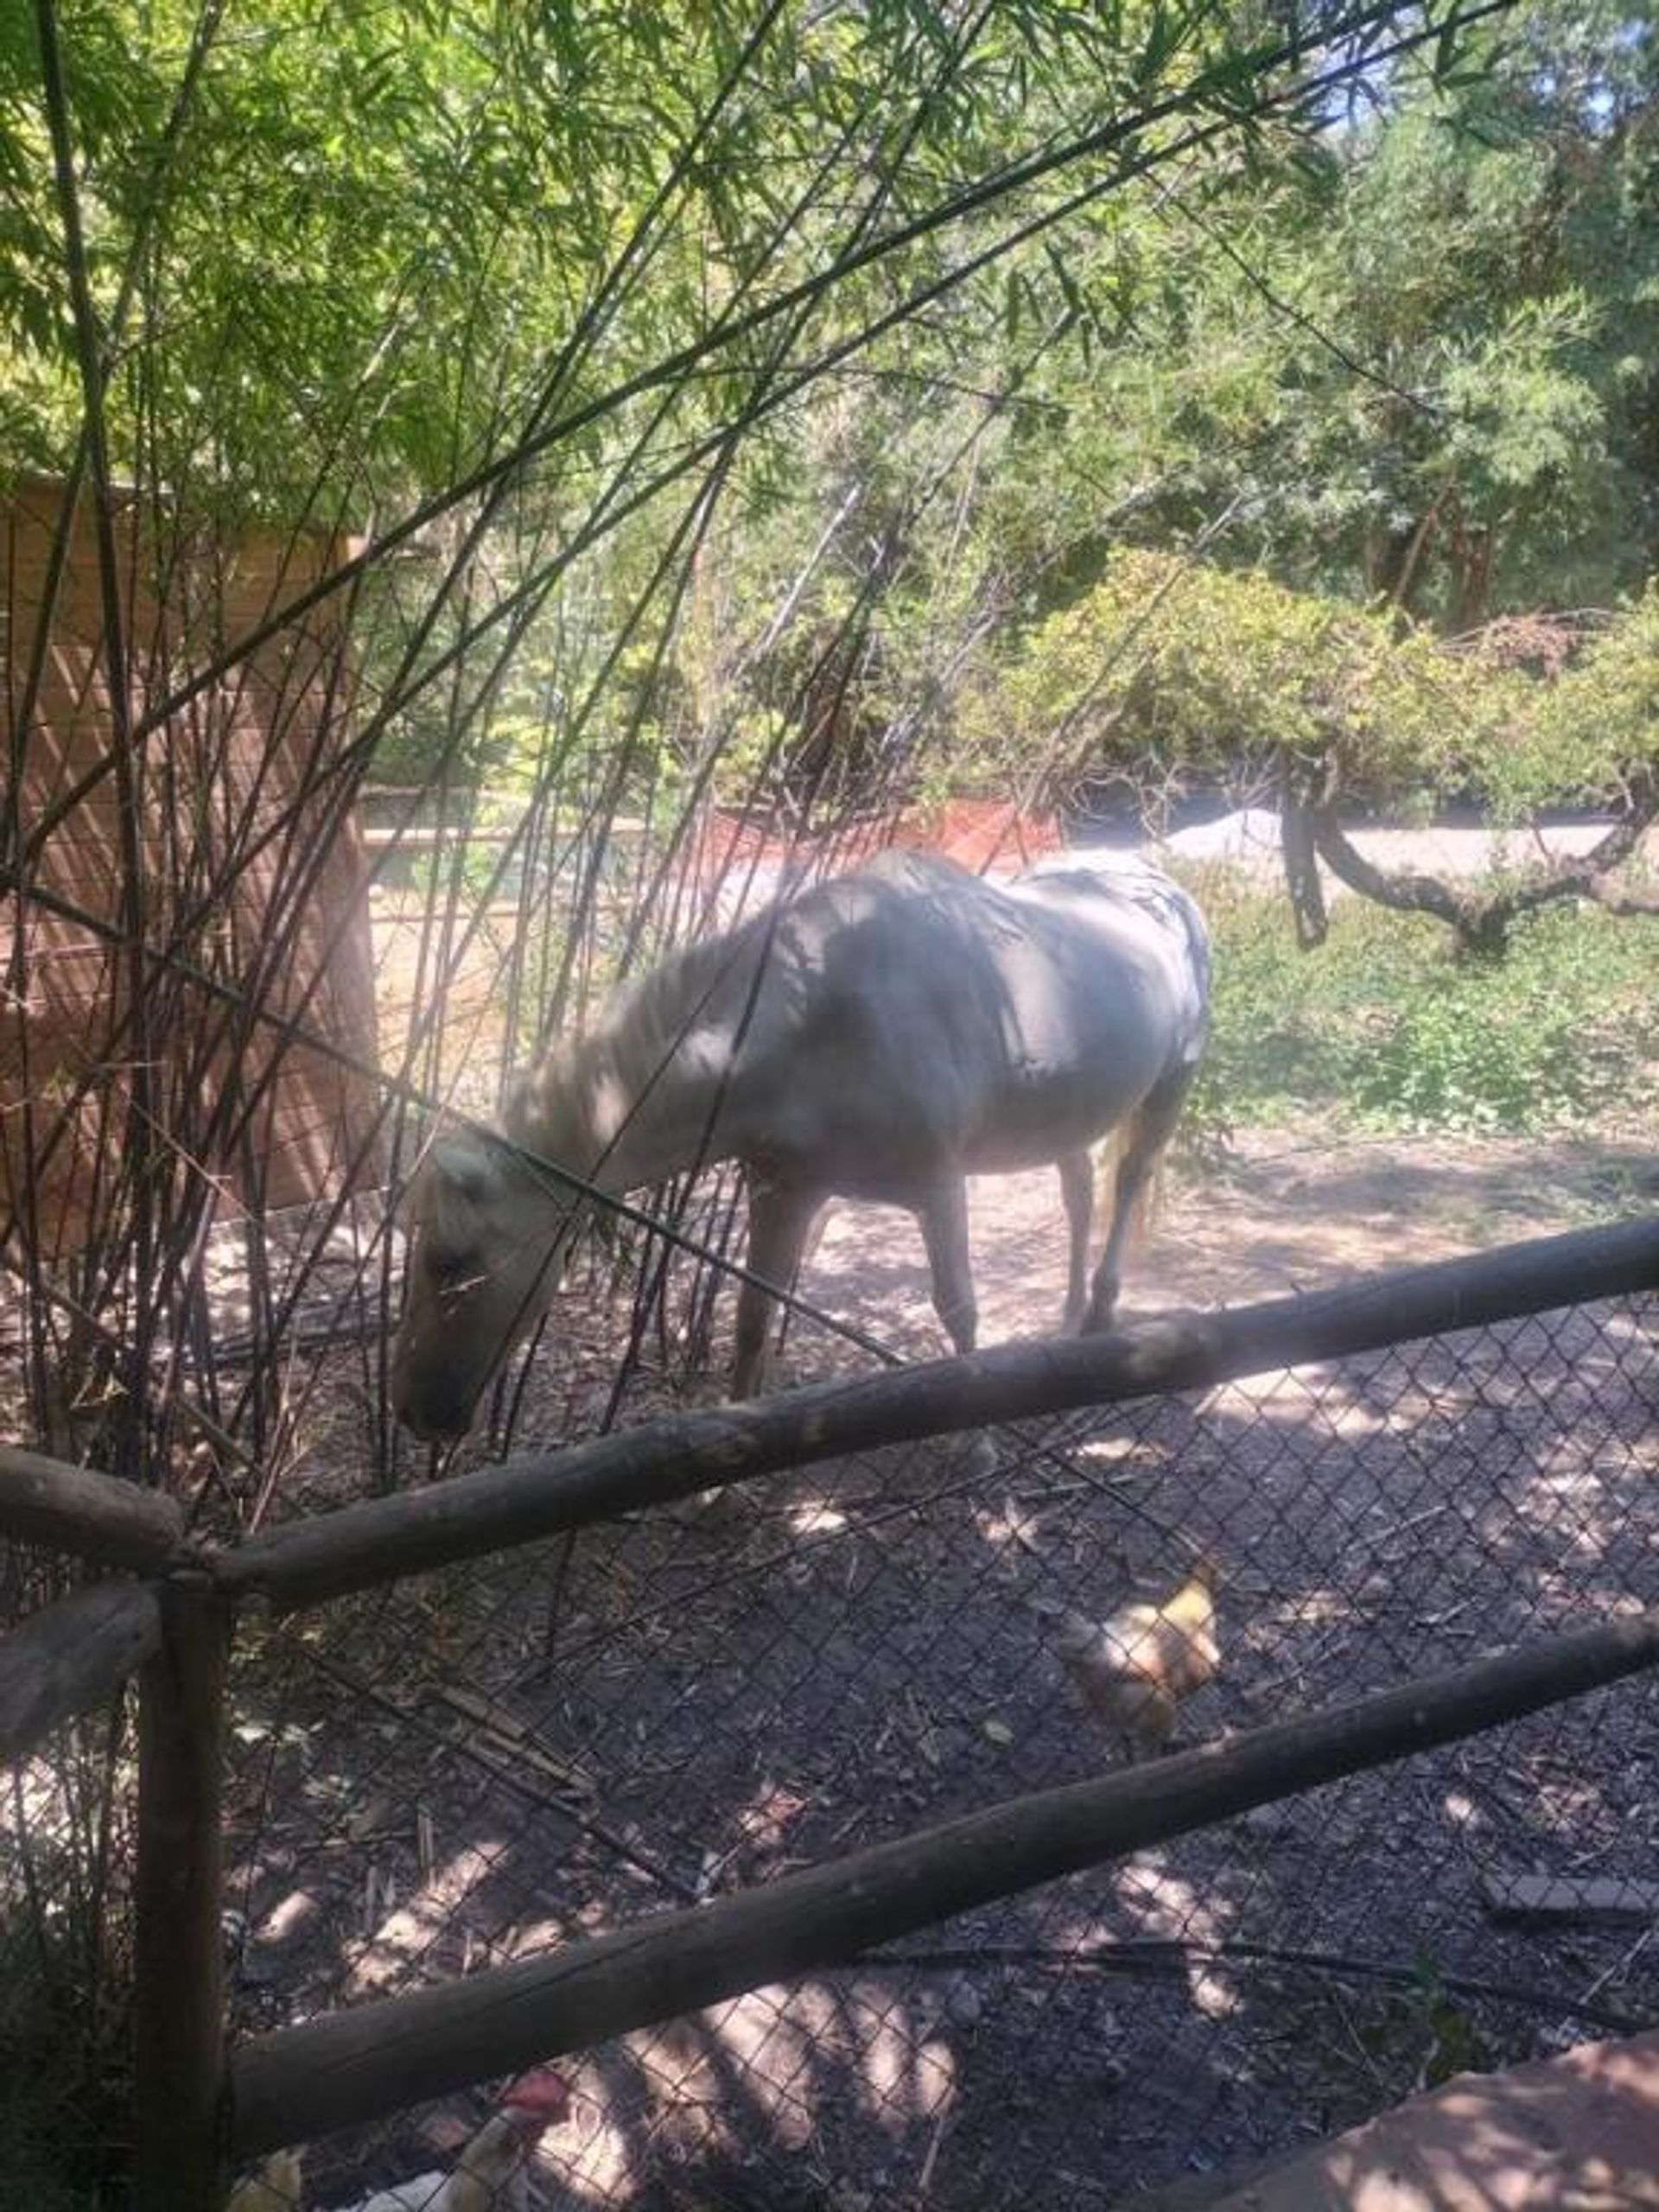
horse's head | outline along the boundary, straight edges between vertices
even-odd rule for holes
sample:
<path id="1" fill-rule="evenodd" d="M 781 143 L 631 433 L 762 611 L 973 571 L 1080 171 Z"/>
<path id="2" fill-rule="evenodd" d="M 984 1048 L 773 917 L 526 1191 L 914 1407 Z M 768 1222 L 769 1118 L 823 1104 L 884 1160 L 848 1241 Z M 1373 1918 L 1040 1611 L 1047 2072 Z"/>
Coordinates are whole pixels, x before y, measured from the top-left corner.
<path id="1" fill-rule="evenodd" d="M 459 1437 L 470 1427 L 483 1394 L 513 1347 L 545 1313 L 575 1216 L 570 1197 L 507 1148 L 480 1135 L 457 1133 L 437 1139 L 411 1179 L 405 1201 L 409 1240 L 404 1303 L 392 1350 L 391 1393 L 394 1411 L 419 1437 L 434 1440 Z"/>

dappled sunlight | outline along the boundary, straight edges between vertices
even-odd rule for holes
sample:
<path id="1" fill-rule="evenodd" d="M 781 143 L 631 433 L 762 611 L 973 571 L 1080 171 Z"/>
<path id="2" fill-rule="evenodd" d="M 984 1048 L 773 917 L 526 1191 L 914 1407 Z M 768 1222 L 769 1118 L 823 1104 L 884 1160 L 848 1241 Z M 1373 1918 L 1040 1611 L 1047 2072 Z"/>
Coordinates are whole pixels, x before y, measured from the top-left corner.
<path id="1" fill-rule="evenodd" d="M 1613 2212 L 1659 2203 L 1653 2148 L 1659 2137 L 1659 2037 L 1649 2035 L 1626 2044 L 1591 2044 L 1491 2079 L 1459 2079 L 1306 2156 L 1267 2184 L 1262 2212 L 1295 2212 L 1295 2208 L 1342 2205 L 1354 2212 L 1433 2212 L 1452 2205 L 1465 2212 L 1508 2212 L 1521 2206 L 1581 2207 L 1585 2212 Z"/>
<path id="2" fill-rule="evenodd" d="M 22 1759 L 3 1771 L 5 1787 L 0 1793 L 0 1822 L 14 1829 L 19 1847 L 26 1838 L 34 1846 L 64 1847 L 73 1844 L 75 1814 L 73 1777 L 67 1765 L 42 1754 Z"/>
<path id="3" fill-rule="evenodd" d="M 790 1527 L 800 1535 L 827 1535 L 842 1533 L 848 1527 L 848 1516 L 842 1510 L 821 1498 L 815 1497 L 803 1501 L 789 1510 L 788 1519 Z"/>
<path id="4" fill-rule="evenodd" d="M 805 1794 L 785 1785 L 764 1780 L 748 1802 L 736 1809 L 730 1821 L 734 1840 L 723 1848 L 711 1845 L 702 1852 L 697 1885 L 698 1897 L 707 1897 L 760 1870 L 775 1872 L 798 1862 L 788 1847 L 811 1802 Z"/>
<path id="5" fill-rule="evenodd" d="M 316 1922 L 318 1909 L 315 1897 L 307 1889 L 295 1889 L 280 1896 L 253 1925 L 251 1933 L 257 1942 L 269 1949 L 279 1949 L 302 1938 Z"/>
<path id="6" fill-rule="evenodd" d="M 1299 1418 L 1317 1404 L 1322 1424 L 1338 1435 L 1367 1435 L 1379 1433 L 1385 1425 L 1373 1411 L 1339 1399 L 1333 1404 L 1323 1390 L 1315 1397 L 1315 1386 L 1307 1371 L 1280 1371 L 1221 1384 L 1211 1394 L 1211 1409 L 1218 1415 L 1248 1421 L 1257 1416 Z"/>
<path id="7" fill-rule="evenodd" d="M 1187 1989 L 1195 2010 L 1207 2019 L 1224 2018 L 1238 2010 L 1243 2002 L 1233 1972 L 1201 1954 L 1217 1946 L 1229 1929 L 1216 1900 L 1207 1899 L 1189 1878 L 1174 1872 L 1165 1852 L 1141 1853 L 1116 1869 L 1111 1879 L 1115 1894 L 1137 1934 L 1175 1940 L 1193 1948 L 1183 1962 Z"/>
<path id="8" fill-rule="evenodd" d="M 1482 1824 L 1483 1816 L 1481 1809 L 1463 1789 L 1452 1788 L 1443 1794 L 1440 1808 L 1450 1823 L 1460 1829 L 1475 1829 Z"/>
<path id="9" fill-rule="evenodd" d="M 537 2163 L 554 2172 L 561 2187 L 581 2202 L 598 2204 L 626 2202 L 642 2178 L 639 2157 L 634 2146 L 632 2131 L 637 2117 L 631 2109 L 624 2117 L 613 2116 L 609 2100 L 597 2083 L 592 2069 L 584 2069 L 575 2078 L 569 2123 L 555 2155 L 543 2146 Z"/>
<path id="10" fill-rule="evenodd" d="M 982 1539 L 994 1549 L 1014 1546 L 1035 1552 L 1042 1528 L 1040 1517 L 1010 1497 L 999 1510 L 975 1508 L 973 1518 Z"/>
<path id="11" fill-rule="evenodd" d="M 1292 1603 L 1259 1606 L 1252 1621 L 1243 1629 L 1244 1637 L 1259 1643 L 1274 1641 L 1278 1632 L 1351 1622 L 1355 1613 L 1352 1592 L 1330 1586 L 1313 1586 L 1299 1592 Z"/>
<path id="12" fill-rule="evenodd" d="M 1095 1436 L 1085 1439 L 1072 1447 L 1076 1456 L 1084 1462 L 1110 1465 L 1135 1461 L 1159 1461 L 1167 1457 L 1167 1452 L 1140 1437 L 1125 1436 Z"/>
<path id="13" fill-rule="evenodd" d="M 572 2126 L 548 2141 L 542 2154 L 565 2185 L 584 2202 L 607 2202 L 640 2179 L 637 2147 L 642 2138 L 682 2161 L 737 2158 L 754 2126 L 779 2152 L 801 2153 L 813 2145 L 827 2112 L 855 2112 L 893 2151 L 912 2143 L 919 2161 L 929 2134 L 950 2110 L 958 2086 L 957 2060 L 922 2007 L 898 2000 L 878 1980 L 854 1979 L 762 1988 L 681 2021 L 630 2036 L 593 2056 L 576 2074 Z"/>
<path id="14" fill-rule="evenodd" d="M 459 1850 L 430 1872 L 416 1891 L 399 1900 L 396 1878 L 370 1867 L 365 1873 L 363 1904 L 364 1945 L 345 1980 L 345 1993 L 358 1998 L 383 1994 L 403 1980 L 412 1961 L 423 1959 L 454 1929 L 457 1907 L 496 1871 L 509 1848 L 504 1839 L 482 1840 Z"/>

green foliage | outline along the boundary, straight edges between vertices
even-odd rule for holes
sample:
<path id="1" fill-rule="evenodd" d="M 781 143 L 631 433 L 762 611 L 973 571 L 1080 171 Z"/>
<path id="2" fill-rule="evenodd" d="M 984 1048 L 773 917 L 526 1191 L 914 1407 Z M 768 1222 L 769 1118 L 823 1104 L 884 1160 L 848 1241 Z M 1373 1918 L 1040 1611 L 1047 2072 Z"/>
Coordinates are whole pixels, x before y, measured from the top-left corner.
<path id="1" fill-rule="evenodd" d="M 1096 777 L 1114 771 L 1149 782 L 1217 782 L 1246 788 L 1285 757 L 1331 764 L 1348 793 L 1397 797 L 1414 787 L 1433 788 L 1498 743 L 1522 698 L 1522 687 L 1503 670 L 1457 664 L 1426 633 L 1400 631 L 1384 613 L 1288 588 L 1258 572 L 1236 573 L 1171 554 L 1126 550 L 1110 559 L 1093 591 L 1043 623 L 963 714 L 972 757 L 986 775 L 1007 773 L 1007 748 L 1050 748 L 1071 772 Z"/>
<path id="2" fill-rule="evenodd" d="M 1432 2090 L 1465 2073 L 1489 2070 L 1493 2063 L 1490 2044 L 1477 2021 L 1448 1988 L 1433 1955 L 1425 1945 L 1417 1951 L 1414 1984 L 1402 2001 L 1407 2021 L 1421 2037 L 1422 2054 L 1417 2078 L 1421 2089 Z"/>
<path id="3" fill-rule="evenodd" d="M 1332 938 L 1315 960 L 1297 947 L 1291 916 L 1281 897 L 1243 887 L 1228 871 L 1194 871 L 1189 879 L 1211 927 L 1214 948 L 1213 1030 L 1191 1109 L 1201 1125 L 1231 1129 L 1294 1120 L 1305 1114 L 1340 1110 L 1345 1102 L 1346 1053 L 1367 999 L 1387 986 L 1393 931 L 1376 928 L 1371 910 L 1341 903 L 1333 913 Z"/>
<path id="4" fill-rule="evenodd" d="M 1293 762 L 1319 792 L 1409 813 L 1448 795 L 1479 798 L 1500 825 L 1518 826 L 1548 805 L 1619 805 L 1642 776 L 1659 772 L 1659 589 L 1651 589 L 1603 623 L 1576 657 L 1552 633 L 1560 665 L 1529 666 L 1503 626 L 1451 647 L 1387 614 L 1173 554 L 1128 550 L 1109 558 L 1095 588 L 1036 626 L 963 702 L 947 756 L 958 777 L 995 785 L 1043 760 L 1058 783 L 1118 775 L 1162 794 L 1198 785 L 1257 791 Z"/>
<path id="5" fill-rule="evenodd" d="M 1380 2107 L 1437 2088 L 1461 2074 L 1487 2071 L 1524 2056 L 1499 2050 L 1462 1994 L 1449 1985 L 1428 1948 L 1418 1948 L 1410 1981 L 1359 1997 L 1332 1986 L 1316 2002 L 1316 2010 L 1335 2015 L 1321 2031 L 1306 2024 L 1330 2056 L 1333 2124 L 1348 2126 L 1371 2116 Z"/>
<path id="6" fill-rule="evenodd" d="M 1240 891 L 1217 871 L 1194 881 L 1216 943 L 1215 1032 L 1194 1107 L 1199 1128 L 1272 1126 L 1313 1115 L 1383 1132 L 1465 1133 L 1536 1132 L 1568 1126 L 1589 1115 L 1604 1122 L 1649 1108 L 1659 1057 L 1659 1014 L 1651 988 L 1654 925 L 1619 921 L 1595 909 L 1548 908 L 1527 918 L 1503 963 L 1459 961 L 1441 929 L 1424 916 L 1398 916 L 1349 898 L 1333 906 L 1330 942 L 1313 958 L 1299 950 L 1282 899 Z"/>
<path id="7" fill-rule="evenodd" d="M 1659 227 L 1640 123 L 1655 89 L 1647 10 L 1538 3 L 1517 10 L 1501 49 L 1478 31 L 1377 73 L 1366 119 L 1336 135 L 1317 101 L 1252 111 L 1267 36 L 1261 12 L 1150 0 L 1093 12 L 1056 0 L 995 0 L 963 40 L 931 3 L 783 10 L 760 39 L 747 7 L 500 10 L 491 1 L 320 14 L 304 0 L 255 0 L 220 31 L 175 115 L 197 16 L 185 0 L 61 0 L 60 13 L 94 301 L 106 320 L 131 280 L 109 400 L 116 466 L 206 505 L 375 523 L 507 451 L 529 423 L 567 425 L 515 483 L 478 589 L 508 594 L 604 513 L 581 608 L 550 601 L 524 654 L 557 677 L 475 728 L 442 686 L 389 719 L 382 773 L 477 775 L 564 743 L 657 764 L 726 754 L 715 782 L 725 797 L 806 786 L 880 798 L 988 782 L 1028 788 L 1058 731 L 1084 765 L 1232 776 L 1275 747 L 1337 748 L 1352 788 L 1395 791 L 1469 773 L 1519 817 L 1550 765 L 1579 755 L 1583 790 L 1608 787 L 1593 738 L 1516 743 L 1498 667 L 1447 679 L 1429 641 L 1367 610 L 1376 592 L 1458 626 L 1489 605 L 1602 601 L 1637 582 L 1650 535 L 1659 404 Z M 61 247 L 31 17 L 13 10 L 0 40 L 0 467 L 62 467 L 79 429 Z M 1154 101 L 1233 126 L 1211 154 L 1109 192 L 861 346 L 857 332 L 1074 188 L 1072 168 L 908 238 L 906 224 L 1051 147 L 1114 132 Z M 732 426 L 698 583 L 651 639 L 624 635 L 677 518 L 639 485 Z M 399 659 L 410 620 L 393 589 L 373 586 L 361 618 L 371 691 Z M 820 759 L 809 735 L 839 636 L 855 613 L 861 649 Z M 457 548 L 465 505 L 420 541 L 419 601 Z M 766 415 L 779 378 L 846 345 L 847 357 Z M 1168 583 L 1172 548 L 1211 538 L 1224 565 Z M 451 645 L 471 578 L 433 628 L 430 658 Z M 590 711 L 569 705 L 600 671 L 612 696 Z M 1162 141 L 1151 127 L 1124 143 L 1150 161 Z"/>
<path id="8" fill-rule="evenodd" d="M 1238 101 L 1251 60 L 1225 10 L 1143 0 L 1096 21 L 1059 0 L 1007 0 L 963 36 L 925 0 L 857 9 L 783 9 L 767 24 L 741 0 L 701 0 L 696 8 L 501 9 L 489 0 L 321 12 L 306 0 L 255 0 L 218 28 L 193 79 L 187 70 L 199 12 L 182 0 L 60 0 L 58 13 L 94 303 L 111 319 L 125 280 L 136 279 L 111 396 L 112 447 L 126 471 L 143 454 L 171 483 L 289 509 L 318 499 L 375 507 L 465 473 L 550 396 L 569 416 L 831 266 L 855 244 L 1028 153 L 1056 125 L 1080 133 L 1178 86 L 1197 110 Z M 0 40 L 0 327 L 14 358 L 0 377 L 14 455 L 61 466 L 75 430 L 72 342 L 38 53 L 27 10 L 12 10 Z M 765 350 L 716 346 L 696 381 L 666 388 L 705 422 L 749 404 Z M 848 323 L 891 294 L 850 271 L 838 280 Z M 593 461 L 592 442 L 572 436 L 571 456 Z"/>
<path id="9" fill-rule="evenodd" d="M 1619 611 L 1555 683 L 1541 691 L 1524 741 L 1493 760 L 1487 779 L 1496 804 L 1513 818 L 1563 795 L 1603 805 L 1620 799 L 1638 774 L 1659 775 L 1659 586 L 1650 584 L 1645 593 Z"/>
<path id="10" fill-rule="evenodd" d="M 1494 993 L 1491 978 L 1467 966 L 1435 989 L 1399 1007 L 1389 1026 L 1380 1027 L 1372 1052 L 1353 1062 L 1355 1100 L 1362 1113 L 1389 1127 L 1475 1134 L 1554 1127 L 1592 1109 L 1599 1096 L 1599 1071 L 1585 1048 L 1580 1011 L 1553 994 L 1543 978 L 1530 978 L 1523 988 Z"/>
<path id="11" fill-rule="evenodd" d="M 1455 629 L 1508 607 L 1598 603 L 1637 579 L 1649 548 L 1652 454 L 1642 443 L 1653 418 L 1656 248 L 1648 161 L 1629 122 L 1651 103 L 1656 54 L 1650 10 L 1554 3 L 1522 7 L 1469 41 L 1471 67 L 1452 85 L 1417 64 L 1402 70 L 1395 97 L 1357 140 L 1334 219 L 1319 251 L 1319 314 L 1366 373 L 1357 378 L 1330 356 L 1316 362 L 1300 467 L 1333 463 L 1343 487 L 1343 537 L 1366 584 Z"/>

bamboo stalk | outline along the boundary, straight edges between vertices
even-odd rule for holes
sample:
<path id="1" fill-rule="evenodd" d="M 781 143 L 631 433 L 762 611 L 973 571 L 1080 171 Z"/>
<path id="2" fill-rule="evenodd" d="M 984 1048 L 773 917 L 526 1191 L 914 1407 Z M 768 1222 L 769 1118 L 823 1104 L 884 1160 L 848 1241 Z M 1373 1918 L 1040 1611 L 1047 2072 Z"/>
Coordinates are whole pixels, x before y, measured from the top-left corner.
<path id="1" fill-rule="evenodd" d="M 697 1908 L 664 1914 L 586 1942 L 425 1991 L 359 2006 L 259 2038 L 240 2051 L 232 2067 L 232 2135 L 240 2161 L 706 2006 L 754 1988 L 846 1962 L 867 1949 L 986 1904 L 1240 1814 L 1257 1805 L 1466 1736 L 1659 1663 L 1659 1613 L 1647 1613 L 1472 1663 L 1337 1709 L 1277 1724 L 1148 1766 L 1028 1796 Z"/>

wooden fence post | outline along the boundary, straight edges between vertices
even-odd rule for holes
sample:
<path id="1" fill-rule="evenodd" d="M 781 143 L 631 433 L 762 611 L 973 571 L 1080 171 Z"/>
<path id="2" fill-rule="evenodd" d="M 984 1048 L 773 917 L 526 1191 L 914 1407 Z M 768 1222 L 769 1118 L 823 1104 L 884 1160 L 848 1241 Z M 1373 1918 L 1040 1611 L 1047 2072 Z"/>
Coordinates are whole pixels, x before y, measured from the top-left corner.
<path id="1" fill-rule="evenodd" d="M 136 2196 L 137 2212 L 220 2212 L 226 2188 L 226 2062 L 221 1921 L 225 1700 L 230 1614 L 206 1577 L 179 1576 L 162 1591 L 162 1644 L 140 1674 L 137 1850 L 135 1906 Z"/>

